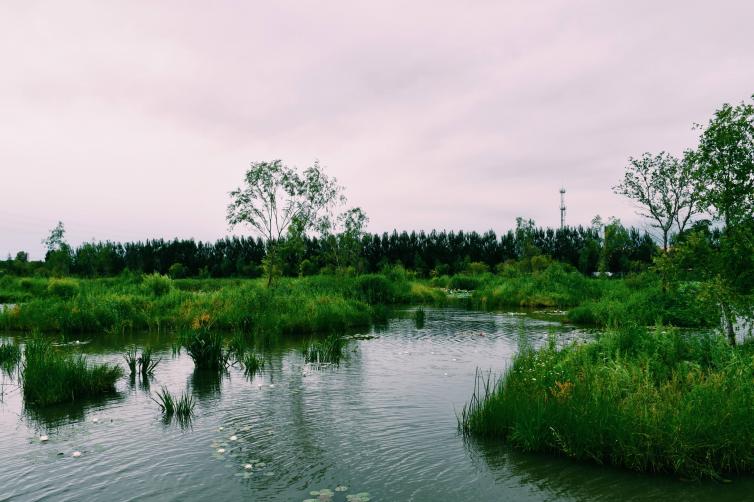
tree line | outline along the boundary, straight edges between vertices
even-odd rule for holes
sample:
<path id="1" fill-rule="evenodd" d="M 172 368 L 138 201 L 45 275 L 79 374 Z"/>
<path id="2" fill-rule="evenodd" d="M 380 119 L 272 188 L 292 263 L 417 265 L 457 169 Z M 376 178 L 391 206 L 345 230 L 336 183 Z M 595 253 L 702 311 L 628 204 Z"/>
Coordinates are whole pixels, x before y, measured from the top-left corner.
<path id="1" fill-rule="evenodd" d="M 264 261 L 271 247 L 277 248 L 279 274 L 287 276 L 309 275 L 346 269 L 356 273 L 379 272 L 387 266 L 400 265 L 425 277 L 486 269 L 494 271 L 495 267 L 510 261 L 517 261 L 534 268 L 548 259 L 570 264 L 587 275 L 600 271 L 622 274 L 647 268 L 658 249 L 650 235 L 635 228 L 626 228 L 616 219 L 604 225 L 598 220 L 590 227 L 543 228 L 520 218 L 516 228 L 500 235 L 491 230 L 483 233 L 458 231 L 400 232 L 377 234 L 362 233 L 354 240 L 345 232 L 321 236 L 304 234 L 270 241 L 257 237 L 226 237 L 213 243 L 184 239 L 166 240 L 160 239 L 126 243 L 106 242 L 86 242 L 74 248 L 65 243 L 62 225 L 53 230 L 44 262 L 30 262 L 24 252 L 0 262 L 0 267 L 8 273 L 20 275 L 46 274 L 91 277 L 115 276 L 125 272 L 166 274 L 175 277 L 258 277 L 264 274 Z"/>

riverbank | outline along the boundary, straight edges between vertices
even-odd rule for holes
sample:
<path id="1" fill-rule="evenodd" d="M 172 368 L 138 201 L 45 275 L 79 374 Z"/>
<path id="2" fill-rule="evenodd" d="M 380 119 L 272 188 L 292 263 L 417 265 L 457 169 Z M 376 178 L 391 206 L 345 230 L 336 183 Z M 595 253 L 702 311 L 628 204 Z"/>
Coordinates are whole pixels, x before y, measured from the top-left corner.
<path id="1" fill-rule="evenodd" d="M 465 434 L 496 439 L 523 451 L 558 453 L 572 458 L 619 466 L 638 471 L 671 473 L 687 478 L 721 478 L 732 473 L 754 473 L 754 343 L 731 347 L 722 336 L 715 334 L 690 334 L 667 328 L 648 329 L 633 327 L 607 332 L 593 342 L 570 345 L 559 350 L 554 343 L 536 350 L 522 345 L 505 375 L 497 382 L 481 379 L 469 404 L 464 408 L 459 425 Z"/>
<path id="2" fill-rule="evenodd" d="M 381 274 L 352 275 L 338 274 L 279 279 L 269 289 L 261 279 L 173 279 L 159 275 L 129 275 L 100 279 L 4 277 L 0 279 L 0 303 L 15 304 L 0 311 L 0 327 L 5 330 L 77 333 L 123 332 L 136 330 L 165 331 L 201 325 L 223 330 L 285 334 L 293 333 L 331 332 L 369 325 L 385 319 L 390 305 L 437 305 L 454 304 L 481 310 L 495 310 L 507 308 L 541 308 L 567 310 L 566 320 L 577 324 L 605 327 L 628 323 L 647 325 L 659 323 L 688 327 L 708 327 L 717 320 L 716 307 L 700 300 L 696 286 L 690 282 L 670 289 L 662 287 L 659 277 L 650 272 L 619 278 L 588 278 L 570 267 L 555 263 L 540 271 L 522 272 L 512 269 L 496 274 L 459 275 L 420 279 L 400 267 L 394 267 Z"/>

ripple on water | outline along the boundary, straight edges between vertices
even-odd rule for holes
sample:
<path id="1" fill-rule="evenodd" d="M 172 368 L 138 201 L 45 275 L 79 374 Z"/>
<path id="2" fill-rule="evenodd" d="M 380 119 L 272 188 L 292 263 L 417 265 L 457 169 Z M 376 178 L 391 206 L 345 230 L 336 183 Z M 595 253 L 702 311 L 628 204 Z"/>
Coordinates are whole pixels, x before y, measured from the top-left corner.
<path id="1" fill-rule="evenodd" d="M 477 367 L 502 372 L 514 354 L 521 333 L 535 345 L 544 343 L 552 332 L 571 338 L 584 335 L 554 322 L 513 315 L 426 308 L 425 328 L 417 330 L 413 319 L 395 319 L 375 339 L 351 342 L 348 358 L 337 368 L 314 369 L 304 365 L 295 341 L 268 350 L 266 369 L 249 382 L 236 367 L 221 375 L 197 374 L 186 354 L 173 358 L 165 338 L 97 339 L 79 348 L 95 360 L 119 363 L 125 345 L 151 343 L 163 358 L 152 380 L 120 383 L 117 396 L 100 402 L 37 412 L 24 408 L 20 393 L 8 394 L 0 407 L 0 443 L 5 451 L 0 476 L 1 498 L 67 500 L 306 500 L 313 491 L 331 490 L 332 501 L 341 502 L 367 492 L 369 500 L 612 500 L 618 492 L 624 500 L 650 497 L 701 500 L 714 493 L 706 484 L 689 487 L 665 478 L 652 478 L 549 457 L 519 454 L 492 444 L 465 442 L 457 433 L 456 413 L 470 396 Z M 163 422 L 149 391 L 165 385 L 173 392 L 191 391 L 198 400 L 196 417 L 187 428 Z M 744 480 L 731 486 L 715 485 L 715 500 L 739 499 L 754 485 Z M 83 453 L 77 460 L 69 455 L 77 449 Z M 43 433 L 50 437 L 45 443 L 37 440 Z"/>

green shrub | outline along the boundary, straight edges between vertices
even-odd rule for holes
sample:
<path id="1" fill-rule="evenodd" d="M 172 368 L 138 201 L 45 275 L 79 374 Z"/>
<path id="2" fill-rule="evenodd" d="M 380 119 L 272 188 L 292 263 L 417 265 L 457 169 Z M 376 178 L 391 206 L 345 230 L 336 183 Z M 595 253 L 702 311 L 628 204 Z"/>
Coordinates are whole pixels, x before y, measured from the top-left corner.
<path id="1" fill-rule="evenodd" d="M 393 284 L 384 275 L 376 274 L 368 274 L 360 276 L 356 279 L 356 288 L 359 298 L 369 304 L 390 304 L 396 302 L 395 293 Z"/>
<path id="2" fill-rule="evenodd" d="M 473 275 L 480 275 L 489 272 L 489 267 L 486 263 L 482 262 L 472 262 L 467 266 L 466 271 L 467 273 Z"/>
<path id="3" fill-rule="evenodd" d="M 143 276 L 142 282 L 144 290 L 150 294 L 157 297 L 165 295 L 174 289 L 173 282 L 170 277 L 156 273 Z"/>
<path id="4" fill-rule="evenodd" d="M 179 279 L 184 278 L 188 275 L 188 271 L 186 267 L 179 262 L 175 262 L 169 267 L 167 275 L 172 279 Z"/>
<path id="5" fill-rule="evenodd" d="M 49 280 L 47 289 L 49 294 L 61 298 L 71 298 L 79 293 L 80 289 L 78 281 L 68 278 L 53 278 Z"/>
<path id="6" fill-rule="evenodd" d="M 455 275 L 450 278 L 448 285 L 448 289 L 461 290 L 474 290 L 478 288 L 481 284 L 481 280 L 477 277 L 468 276 L 464 275 Z"/>

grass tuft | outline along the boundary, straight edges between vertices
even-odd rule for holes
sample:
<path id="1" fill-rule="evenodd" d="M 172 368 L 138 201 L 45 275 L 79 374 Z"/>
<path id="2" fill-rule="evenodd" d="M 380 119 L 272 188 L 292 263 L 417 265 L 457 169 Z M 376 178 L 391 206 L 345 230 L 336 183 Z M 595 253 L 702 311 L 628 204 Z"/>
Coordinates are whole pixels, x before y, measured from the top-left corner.
<path id="1" fill-rule="evenodd" d="M 46 405 L 100 396 L 114 392 L 116 381 L 123 376 L 123 370 L 120 366 L 107 364 L 89 364 L 84 356 L 66 354 L 55 349 L 48 340 L 35 336 L 27 342 L 24 352 L 25 359 L 21 374 L 23 385 L 23 393 L 25 402 L 36 405 Z"/>
<path id="2" fill-rule="evenodd" d="M 310 340 L 306 342 L 302 348 L 302 353 L 306 362 L 320 365 L 331 364 L 338 365 L 345 354 L 345 350 L 348 343 L 347 339 L 341 335 L 333 334 L 321 340 Z"/>
<path id="3" fill-rule="evenodd" d="M 667 328 L 652 329 L 626 327 L 604 334 L 597 341 L 558 348 L 553 341 L 544 348 L 523 350 L 516 356 L 510 369 L 498 381 L 492 382 L 489 375 L 478 374 L 474 394 L 459 416 L 459 427 L 465 434 L 498 438 L 524 451 L 553 452 L 574 458 L 621 466 L 637 471 L 673 473 L 688 478 L 721 478 L 725 473 L 754 472 L 754 344 L 731 348 L 723 337 L 716 335 L 694 335 Z"/>

